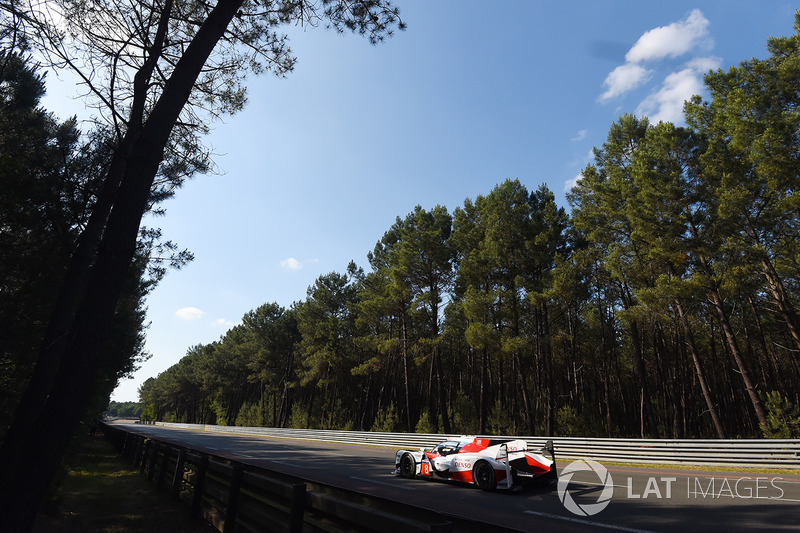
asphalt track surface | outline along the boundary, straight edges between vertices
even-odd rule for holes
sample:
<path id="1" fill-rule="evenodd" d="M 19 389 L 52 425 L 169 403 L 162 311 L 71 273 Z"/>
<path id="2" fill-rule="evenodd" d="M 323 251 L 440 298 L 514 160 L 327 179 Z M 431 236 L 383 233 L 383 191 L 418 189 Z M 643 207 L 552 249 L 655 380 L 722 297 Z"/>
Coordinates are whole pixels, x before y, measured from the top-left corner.
<path id="1" fill-rule="evenodd" d="M 800 531 L 800 475 L 747 472 L 740 473 L 617 466 L 604 466 L 607 472 L 591 470 L 586 465 L 558 459 L 561 483 L 567 506 L 561 501 L 557 484 L 531 485 L 515 492 L 484 492 L 472 486 L 444 481 L 408 480 L 394 475 L 395 449 L 244 435 L 232 435 L 192 430 L 125 424 L 127 429 L 215 455 L 299 477 L 434 510 L 440 513 L 478 520 L 517 531 L 700 532 Z M 588 511 L 588 516 L 569 511 L 568 506 L 577 512 Z M 575 466 L 586 468 L 571 473 Z"/>

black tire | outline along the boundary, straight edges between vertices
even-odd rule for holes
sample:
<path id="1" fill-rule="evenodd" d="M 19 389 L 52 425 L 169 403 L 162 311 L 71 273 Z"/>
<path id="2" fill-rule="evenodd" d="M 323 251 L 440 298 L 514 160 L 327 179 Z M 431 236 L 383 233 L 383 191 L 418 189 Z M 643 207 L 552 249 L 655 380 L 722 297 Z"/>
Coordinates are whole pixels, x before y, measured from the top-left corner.
<path id="1" fill-rule="evenodd" d="M 473 467 L 473 481 L 479 488 L 485 491 L 492 491 L 496 488 L 497 482 L 495 473 L 493 467 L 486 461 L 478 461 Z"/>
<path id="2" fill-rule="evenodd" d="M 401 458 L 400 463 L 400 472 L 402 477 L 412 479 L 416 477 L 416 462 L 413 456 L 409 453 L 405 453 Z"/>

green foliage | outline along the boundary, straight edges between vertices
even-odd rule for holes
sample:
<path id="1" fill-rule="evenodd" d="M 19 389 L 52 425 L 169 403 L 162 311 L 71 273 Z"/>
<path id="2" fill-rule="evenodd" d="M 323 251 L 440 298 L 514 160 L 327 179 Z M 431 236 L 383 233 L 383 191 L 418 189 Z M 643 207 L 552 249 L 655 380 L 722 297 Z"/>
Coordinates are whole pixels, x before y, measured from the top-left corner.
<path id="1" fill-rule="evenodd" d="M 479 434 L 479 421 L 476 407 L 472 401 L 470 401 L 466 394 L 462 392 L 456 396 L 455 400 L 452 404 L 451 418 L 453 426 L 453 431 L 462 434 Z"/>
<path id="2" fill-rule="evenodd" d="M 228 422 L 226 416 L 226 408 L 219 402 L 215 400 L 211 402 L 210 409 L 213 415 L 213 424 L 223 426 L 227 426 Z"/>
<path id="3" fill-rule="evenodd" d="M 144 422 L 150 422 L 156 420 L 156 416 L 155 409 L 150 405 L 145 405 L 142 410 L 140 414 L 140 420 Z"/>
<path id="4" fill-rule="evenodd" d="M 428 410 L 424 409 L 419 418 L 415 427 L 414 432 L 419 433 L 437 433 L 436 427 L 433 424 Z"/>
<path id="5" fill-rule="evenodd" d="M 400 421 L 398 417 L 397 410 L 392 402 L 388 407 L 385 407 L 379 411 L 371 428 L 370 431 L 379 432 L 396 432 L 400 430 Z"/>
<path id="6" fill-rule="evenodd" d="M 507 406 L 505 406 L 498 398 L 491 410 L 489 421 L 489 433 L 496 435 L 517 435 L 515 424 Z"/>
<path id="7" fill-rule="evenodd" d="M 245 403 L 239 411 L 234 424 L 235 426 L 252 427 L 264 427 L 264 415 L 263 408 L 260 402 L 256 403 Z"/>
<path id="8" fill-rule="evenodd" d="M 0 199 L 0 318 L 4 324 L 0 334 L 0 427 L 6 427 L 33 370 L 35 358 L 48 316 L 58 290 L 56 282 L 62 275 L 69 258 L 69 248 L 78 225 L 87 219 L 72 203 L 81 199 L 75 190 L 90 185 L 85 177 L 68 172 L 73 161 L 80 167 L 77 141 L 78 133 L 74 120 L 59 124 L 54 117 L 38 106 L 45 92 L 43 77 L 22 56 L 0 47 L 0 181 L 2 188 Z"/>
<path id="9" fill-rule="evenodd" d="M 558 409 L 556 416 L 557 435 L 572 437 L 584 436 L 588 434 L 586 430 L 586 424 L 584 420 L 572 406 L 566 405 Z"/>
<path id="10" fill-rule="evenodd" d="M 762 428 L 765 437 L 777 439 L 793 439 L 800 438 L 800 407 L 792 403 L 778 391 L 771 391 L 766 393 L 767 426 Z"/>
<path id="11" fill-rule="evenodd" d="M 295 402 L 292 406 L 290 419 L 288 427 L 294 429 L 310 429 L 308 422 L 307 409 L 299 402 Z"/>
<path id="12" fill-rule="evenodd" d="M 110 417 L 131 418 L 139 418 L 143 415 L 144 406 L 139 402 L 117 402 L 111 401 L 108 406 L 105 412 L 105 415 Z"/>

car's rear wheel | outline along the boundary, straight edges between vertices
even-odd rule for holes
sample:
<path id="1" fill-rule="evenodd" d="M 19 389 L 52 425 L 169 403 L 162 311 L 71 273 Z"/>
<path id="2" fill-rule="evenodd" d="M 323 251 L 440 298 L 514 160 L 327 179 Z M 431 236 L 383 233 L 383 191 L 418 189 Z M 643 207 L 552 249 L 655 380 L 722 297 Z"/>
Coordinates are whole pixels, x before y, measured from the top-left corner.
<path id="1" fill-rule="evenodd" d="M 403 478 L 414 478 L 416 475 L 416 462 L 413 456 L 409 453 L 405 453 L 401 458 L 400 463 L 400 472 Z"/>
<path id="2" fill-rule="evenodd" d="M 473 468 L 473 482 L 481 489 L 487 491 L 491 491 L 496 488 L 497 482 L 493 467 L 487 461 L 478 461 Z"/>

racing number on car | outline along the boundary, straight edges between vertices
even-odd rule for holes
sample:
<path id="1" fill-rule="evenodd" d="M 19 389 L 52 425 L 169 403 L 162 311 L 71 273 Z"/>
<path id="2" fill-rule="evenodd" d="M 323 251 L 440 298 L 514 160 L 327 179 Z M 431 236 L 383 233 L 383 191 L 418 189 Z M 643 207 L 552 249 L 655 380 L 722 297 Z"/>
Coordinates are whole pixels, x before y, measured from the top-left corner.
<path id="1" fill-rule="evenodd" d="M 421 475 L 427 476 L 430 475 L 430 464 L 428 463 L 423 463 L 419 466 L 421 466 Z"/>

